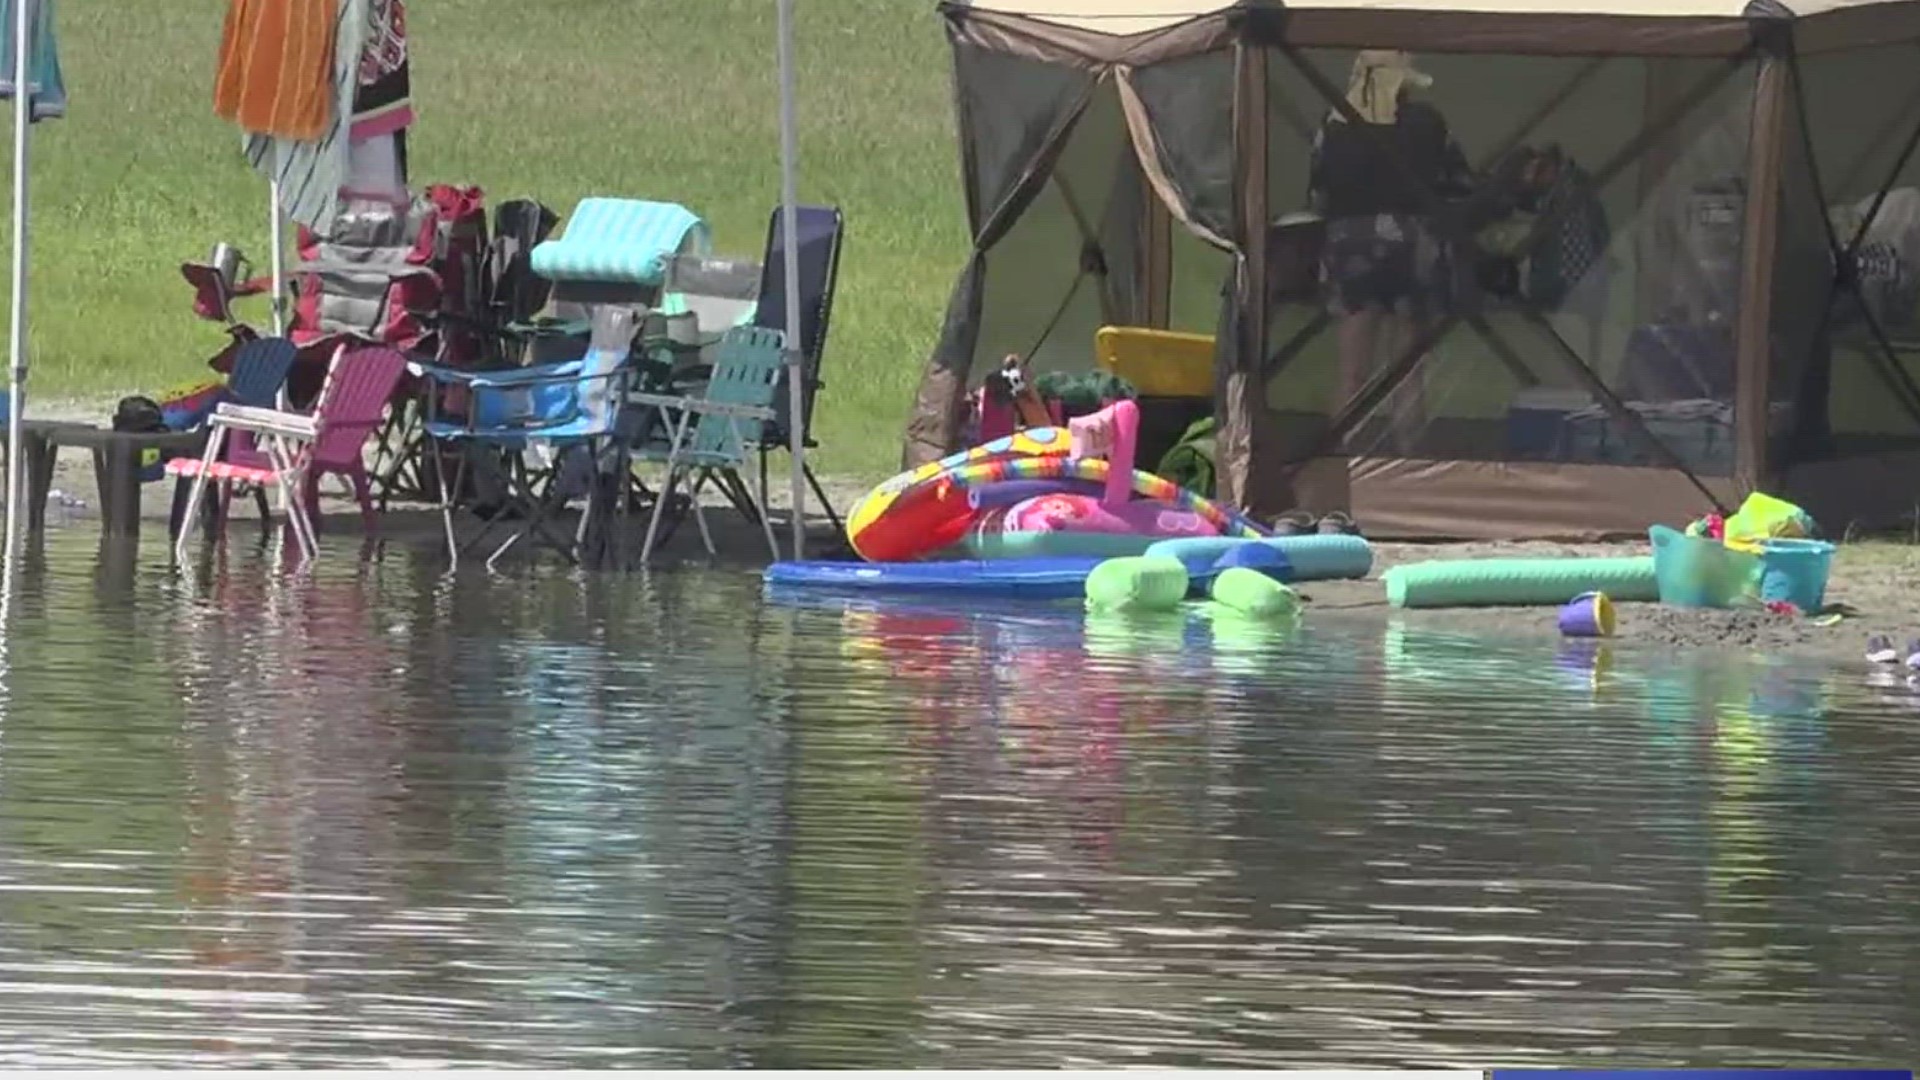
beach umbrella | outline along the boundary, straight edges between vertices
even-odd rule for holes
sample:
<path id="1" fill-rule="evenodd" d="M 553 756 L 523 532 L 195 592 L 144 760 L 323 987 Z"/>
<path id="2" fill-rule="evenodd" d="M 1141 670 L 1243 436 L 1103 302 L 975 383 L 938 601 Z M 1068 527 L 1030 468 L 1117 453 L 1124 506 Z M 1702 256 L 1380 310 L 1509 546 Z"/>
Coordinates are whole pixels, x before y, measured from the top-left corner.
<path id="1" fill-rule="evenodd" d="M 780 88 L 780 126 L 785 299 L 786 348 L 789 400 L 787 424 L 791 465 L 792 547 L 794 560 L 803 559 L 805 523 L 804 401 L 799 274 L 799 249 L 797 223 L 797 143 L 794 41 L 794 0 L 777 0 L 777 45 Z"/>
<path id="2" fill-rule="evenodd" d="M 27 311 L 29 133 L 33 121 L 64 115 L 65 99 L 53 33 L 52 0 L 0 0 L 0 12 L 5 12 L 5 79 L 0 81 L 0 96 L 10 96 L 14 106 L 13 242 L 11 267 L 10 380 L 8 403 L 8 472 L 4 565 L 0 590 L 12 594 L 14 561 L 18 549 L 23 465 L 21 458 L 21 426 L 24 421 L 25 383 L 28 372 L 26 322 Z"/>

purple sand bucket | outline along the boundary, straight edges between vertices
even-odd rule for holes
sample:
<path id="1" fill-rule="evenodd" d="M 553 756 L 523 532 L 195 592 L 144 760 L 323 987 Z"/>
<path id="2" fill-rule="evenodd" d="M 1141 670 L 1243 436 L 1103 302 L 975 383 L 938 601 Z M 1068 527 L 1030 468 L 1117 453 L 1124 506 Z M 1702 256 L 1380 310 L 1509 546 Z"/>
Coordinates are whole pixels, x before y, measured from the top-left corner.
<path id="1" fill-rule="evenodd" d="M 1590 592 L 1578 596 L 1562 608 L 1558 620 L 1558 628 L 1563 635 L 1571 637 L 1611 637 L 1615 627 L 1615 614 L 1610 599 L 1602 592 Z"/>

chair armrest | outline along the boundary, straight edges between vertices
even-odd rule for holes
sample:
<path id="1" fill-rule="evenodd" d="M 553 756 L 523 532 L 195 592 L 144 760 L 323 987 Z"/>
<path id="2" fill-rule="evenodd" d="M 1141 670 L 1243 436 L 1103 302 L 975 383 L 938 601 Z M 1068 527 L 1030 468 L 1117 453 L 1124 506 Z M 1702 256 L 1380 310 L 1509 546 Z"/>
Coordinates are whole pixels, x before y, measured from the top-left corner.
<path id="1" fill-rule="evenodd" d="M 679 410 L 705 415 L 718 415 L 760 420 L 772 420 L 777 413 L 769 407 L 717 402 L 700 398 L 646 393 L 632 393 L 627 396 L 627 404 L 650 406 Z"/>
<path id="2" fill-rule="evenodd" d="M 580 377 L 581 361 L 567 361 L 560 363 L 523 368 L 486 371 L 472 371 L 416 362 L 409 363 L 408 368 L 410 374 L 437 382 L 462 385 L 480 389 L 505 389 L 528 388 L 555 381 L 577 381 Z"/>
<path id="3" fill-rule="evenodd" d="M 295 274 L 346 274 L 365 277 L 383 277 L 394 280 L 418 276 L 432 276 L 435 272 L 428 267 L 410 264 L 398 267 L 394 267 L 348 262 L 331 262 L 317 261 L 299 263 L 289 268 L 288 272 Z"/>
<path id="4" fill-rule="evenodd" d="M 312 440 L 318 437 L 318 425 L 316 417 L 267 408 L 243 406 L 230 403 L 223 403 L 218 406 L 209 422 L 210 426 L 299 439 Z"/>

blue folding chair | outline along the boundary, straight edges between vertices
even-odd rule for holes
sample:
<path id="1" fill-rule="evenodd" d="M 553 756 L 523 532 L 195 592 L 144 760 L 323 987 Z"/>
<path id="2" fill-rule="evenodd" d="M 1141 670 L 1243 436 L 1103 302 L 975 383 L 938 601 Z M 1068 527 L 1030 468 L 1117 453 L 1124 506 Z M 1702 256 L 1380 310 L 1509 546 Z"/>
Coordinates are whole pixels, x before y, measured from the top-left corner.
<path id="1" fill-rule="evenodd" d="M 637 313 L 629 308 L 605 306 L 594 309 L 589 350 L 580 360 L 502 371 L 476 372 L 419 364 L 410 365 L 414 374 L 435 384 L 427 395 L 426 435 L 437 443 L 462 447 L 461 462 L 452 484 L 443 485 L 441 507 L 450 557 L 457 566 L 461 552 L 480 543 L 494 528 L 517 517 L 522 525 L 487 557 L 488 567 L 523 538 L 547 545 L 573 563 L 599 512 L 599 483 L 592 485 L 586 508 L 573 536 L 554 530 L 550 520 L 571 498 L 561 483 L 563 468 L 529 468 L 528 453 L 552 451 L 557 464 L 582 453 L 594 463 L 615 440 L 634 369 L 631 360 Z M 491 461 L 501 463 L 508 504 L 495 510 L 478 534 L 462 544 L 455 529 L 456 493 L 462 490 L 468 468 Z M 446 390 L 463 391 L 467 402 L 464 418 L 443 418 L 440 413 Z"/>

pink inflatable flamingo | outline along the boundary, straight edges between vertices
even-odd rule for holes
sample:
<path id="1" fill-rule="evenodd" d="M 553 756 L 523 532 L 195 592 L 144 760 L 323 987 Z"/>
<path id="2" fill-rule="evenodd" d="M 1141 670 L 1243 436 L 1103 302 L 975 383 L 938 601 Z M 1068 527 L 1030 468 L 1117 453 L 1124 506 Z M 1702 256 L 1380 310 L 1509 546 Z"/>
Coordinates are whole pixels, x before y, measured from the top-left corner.
<path id="1" fill-rule="evenodd" d="M 1134 401 L 1123 399 L 1095 413 L 1068 420 L 1071 454 L 1076 457 L 1106 457 L 1110 466 L 1102 502 L 1111 510 L 1127 504 L 1131 496 L 1130 483 L 1134 468 L 1139 422 L 1138 406 Z"/>
<path id="2" fill-rule="evenodd" d="M 1217 534 L 1217 530 L 1197 515 L 1158 502 L 1132 499 L 1131 480 L 1134 470 L 1139 422 L 1138 405 L 1130 400 L 1121 400 L 1095 413 L 1067 421 L 1073 457 L 1105 457 L 1110 464 L 1100 500 L 1065 489 L 1022 500 L 1009 508 L 1002 519 L 1002 528 L 1007 532 L 1060 531 L 1169 537 Z"/>

